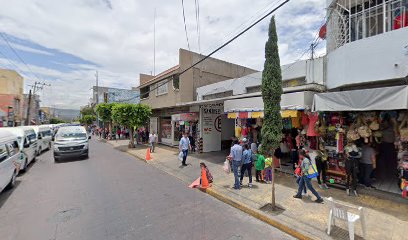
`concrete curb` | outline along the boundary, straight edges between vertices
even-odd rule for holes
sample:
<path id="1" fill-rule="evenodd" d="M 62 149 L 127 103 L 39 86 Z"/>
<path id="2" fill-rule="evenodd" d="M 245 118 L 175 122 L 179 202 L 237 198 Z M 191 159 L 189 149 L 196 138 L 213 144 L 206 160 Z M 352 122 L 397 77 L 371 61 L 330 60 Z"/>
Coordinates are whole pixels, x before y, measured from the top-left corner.
<path id="1" fill-rule="evenodd" d="M 314 239 L 306 235 L 275 220 L 255 209 L 240 202 L 238 202 L 224 194 L 220 193 L 213 188 L 208 188 L 206 189 L 199 189 L 203 192 L 219 200 L 248 214 L 253 217 L 274 227 L 298 239 L 303 240 L 312 240 Z M 181 181 L 187 183 L 183 179 L 168 172 L 158 167 L 153 164 L 149 164 L 152 166 L 171 176 L 175 177 Z M 132 154 L 128 149 L 126 153 L 144 162 L 150 163 L 136 154 Z M 113 146 L 113 144 L 106 142 L 108 143 Z"/>
<path id="2" fill-rule="evenodd" d="M 313 238 L 311 238 L 298 231 L 287 226 L 275 220 L 274 220 L 268 216 L 240 202 L 238 202 L 227 196 L 218 192 L 218 191 L 212 188 L 208 188 L 204 190 L 202 190 L 202 191 L 221 201 L 242 211 L 261 221 L 262 221 L 282 231 L 298 239 L 305 240 L 313 240 Z"/>

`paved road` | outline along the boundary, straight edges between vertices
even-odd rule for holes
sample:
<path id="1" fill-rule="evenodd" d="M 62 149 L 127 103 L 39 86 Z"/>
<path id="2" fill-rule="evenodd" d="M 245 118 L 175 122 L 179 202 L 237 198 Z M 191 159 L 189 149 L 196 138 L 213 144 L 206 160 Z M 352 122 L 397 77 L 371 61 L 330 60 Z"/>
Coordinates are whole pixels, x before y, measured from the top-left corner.
<path id="1" fill-rule="evenodd" d="M 19 177 L 15 190 L 0 193 L 0 240 L 35 240 L 70 239 L 74 240 L 85 239 L 89 240 L 118 239 L 175 239 L 179 240 L 210 239 L 292 239 L 291 237 L 199 191 L 187 188 L 184 183 L 126 154 L 113 149 L 110 145 L 92 140 L 89 160 L 65 162 L 54 164 L 50 150 L 40 156 L 27 172 Z"/>

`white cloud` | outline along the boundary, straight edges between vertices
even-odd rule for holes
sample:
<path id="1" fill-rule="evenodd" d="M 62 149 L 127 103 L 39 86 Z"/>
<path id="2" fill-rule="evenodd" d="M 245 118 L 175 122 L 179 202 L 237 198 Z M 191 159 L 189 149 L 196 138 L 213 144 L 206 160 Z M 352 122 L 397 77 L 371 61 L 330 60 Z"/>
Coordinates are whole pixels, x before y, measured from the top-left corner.
<path id="1" fill-rule="evenodd" d="M 178 59 L 178 49 L 187 47 L 184 30 L 181 5 L 179 1 L 152 0 L 153 1 L 131 0 L 68 0 L 64 1 L 46 0 L 20 0 L 18 1 L 5 1 L 0 9 L 0 29 L 8 34 L 31 41 L 46 47 L 68 53 L 97 64 L 100 71 L 101 84 L 127 88 L 137 85 L 139 73 L 150 73 L 153 69 L 153 22 L 154 8 L 157 8 L 156 31 L 156 74 L 176 64 Z M 215 49 L 235 33 L 247 26 L 263 12 L 273 5 L 269 0 L 225 0 L 221 1 L 200 1 L 201 51 L 205 54 Z M 325 15 L 325 1 L 317 0 L 299 0 L 290 2 L 275 13 L 279 36 L 279 43 L 282 65 L 297 59 L 313 38 L 317 30 L 316 26 L 321 23 Z M 94 81 L 94 66 L 72 66 L 81 70 L 65 73 L 50 69 L 36 67 L 32 65 L 32 69 L 47 78 L 55 78 L 60 79 L 53 83 L 53 94 L 47 101 L 77 107 L 87 101 L 90 96 L 89 88 Z M 267 36 L 268 18 L 214 56 L 238 64 L 262 70 L 264 58 L 264 47 Z M 192 51 L 198 51 L 194 5 L 194 1 L 185 1 L 186 20 Z M 69 93 L 62 91 L 64 97 L 56 96 L 56 91 L 73 88 Z"/>

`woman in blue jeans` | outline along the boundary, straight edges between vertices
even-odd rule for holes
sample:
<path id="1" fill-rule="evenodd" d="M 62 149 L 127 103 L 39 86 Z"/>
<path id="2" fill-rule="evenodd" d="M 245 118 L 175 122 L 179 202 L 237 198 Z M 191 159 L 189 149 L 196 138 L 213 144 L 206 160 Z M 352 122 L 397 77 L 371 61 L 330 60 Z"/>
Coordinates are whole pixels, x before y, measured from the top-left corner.
<path id="1" fill-rule="evenodd" d="M 311 180 L 308 176 L 308 172 L 309 168 L 312 164 L 310 158 L 306 153 L 304 150 L 301 150 L 299 156 L 300 154 L 300 159 L 302 160 L 301 167 L 302 173 L 302 177 L 300 178 L 298 191 L 296 195 L 292 196 L 295 198 L 302 199 L 302 194 L 301 196 L 302 191 L 305 186 L 315 195 L 317 199 L 314 201 L 318 203 L 323 203 L 323 200 L 316 190 L 314 189 L 312 185 Z M 316 168 L 315 171 L 317 171 Z"/>

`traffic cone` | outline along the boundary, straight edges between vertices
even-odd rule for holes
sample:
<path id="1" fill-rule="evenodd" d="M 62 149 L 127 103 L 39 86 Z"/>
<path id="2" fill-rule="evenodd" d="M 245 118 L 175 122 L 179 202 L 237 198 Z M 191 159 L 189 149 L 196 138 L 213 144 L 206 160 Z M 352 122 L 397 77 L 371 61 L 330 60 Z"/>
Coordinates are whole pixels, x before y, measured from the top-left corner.
<path id="1" fill-rule="evenodd" d="M 201 189 L 205 189 L 209 187 L 209 182 L 207 178 L 207 175 L 205 169 L 202 169 L 201 172 Z"/>
<path id="2" fill-rule="evenodd" d="M 146 154 L 146 161 L 151 160 L 152 159 L 150 155 L 150 150 L 148 147 Z"/>

